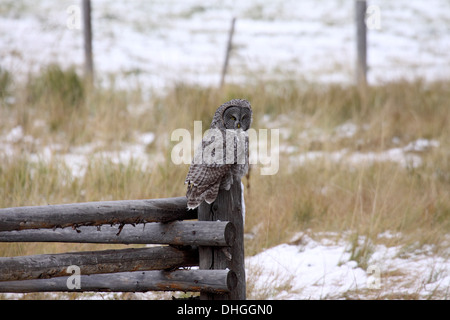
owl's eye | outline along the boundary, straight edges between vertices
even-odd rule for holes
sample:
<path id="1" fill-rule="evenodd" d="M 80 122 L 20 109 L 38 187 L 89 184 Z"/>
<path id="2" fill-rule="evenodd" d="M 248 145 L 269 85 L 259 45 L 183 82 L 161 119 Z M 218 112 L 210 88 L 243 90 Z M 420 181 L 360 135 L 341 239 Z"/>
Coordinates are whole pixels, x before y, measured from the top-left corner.
<path id="1" fill-rule="evenodd" d="M 234 121 L 237 119 L 233 116 L 231 116 L 230 119 Z"/>

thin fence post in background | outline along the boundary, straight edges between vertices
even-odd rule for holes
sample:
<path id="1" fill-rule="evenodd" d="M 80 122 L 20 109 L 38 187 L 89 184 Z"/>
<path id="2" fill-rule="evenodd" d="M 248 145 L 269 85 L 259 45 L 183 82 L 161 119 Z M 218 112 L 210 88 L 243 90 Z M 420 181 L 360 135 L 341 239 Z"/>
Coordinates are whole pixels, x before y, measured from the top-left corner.
<path id="1" fill-rule="evenodd" d="M 93 60 L 92 49 L 92 36 L 91 13 L 91 0 L 82 0 L 83 16 L 83 24 L 84 44 L 85 66 L 85 76 L 92 84 L 94 72 Z"/>
<path id="2" fill-rule="evenodd" d="M 232 41 L 234 33 L 235 27 L 236 18 L 234 17 L 233 17 L 229 34 L 227 45 L 225 58 L 222 70 L 220 85 L 221 89 L 222 88 L 224 84 L 229 62 L 230 53 L 232 48 Z"/>
<path id="3" fill-rule="evenodd" d="M 367 85 L 367 30 L 365 20 L 366 12 L 367 8 L 367 4 L 365 0 L 357 0 L 355 3 L 356 30 L 357 55 L 356 72 L 356 84 L 358 87 L 365 88 Z"/>

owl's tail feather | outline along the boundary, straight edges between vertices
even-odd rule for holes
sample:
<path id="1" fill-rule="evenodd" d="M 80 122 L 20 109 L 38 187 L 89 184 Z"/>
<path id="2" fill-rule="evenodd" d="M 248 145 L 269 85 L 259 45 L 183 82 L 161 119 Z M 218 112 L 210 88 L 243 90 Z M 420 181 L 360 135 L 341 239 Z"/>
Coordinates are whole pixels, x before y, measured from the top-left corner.
<path id="1" fill-rule="evenodd" d="M 205 200 L 209 205 L 216 200 L 218 193 L 220 184 L 216 183 L 205 190 L 199 190 L 198 186 L 193 185 L 189 185 L 186 195 L 187 199 L 187 209 L 194 209 L 198 207 Z"/>

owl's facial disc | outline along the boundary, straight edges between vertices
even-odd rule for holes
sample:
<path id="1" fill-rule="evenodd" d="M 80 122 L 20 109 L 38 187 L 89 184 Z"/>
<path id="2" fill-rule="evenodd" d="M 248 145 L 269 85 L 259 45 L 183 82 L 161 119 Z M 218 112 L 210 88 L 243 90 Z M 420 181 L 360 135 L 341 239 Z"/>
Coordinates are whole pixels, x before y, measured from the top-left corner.
<path id="1" fill-rule="evenodd" d="M 228 108 L 224 111 L 223 118 L 224 125 L 226 129 L 236 129 L 239 122 L 240 116 L 240 108 L 235 106 L 232 106 Z"/>

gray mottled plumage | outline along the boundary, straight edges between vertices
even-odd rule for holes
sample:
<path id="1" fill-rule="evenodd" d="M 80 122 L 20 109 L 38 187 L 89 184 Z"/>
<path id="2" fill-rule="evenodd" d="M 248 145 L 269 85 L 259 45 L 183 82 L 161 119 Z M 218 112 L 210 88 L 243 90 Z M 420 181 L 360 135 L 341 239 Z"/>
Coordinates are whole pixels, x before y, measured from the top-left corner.
<path id="1" fill-rule="evenodd" d="M 216 200 L 219 189 L 229 190 L 233 182 L 233 178 L 240 178 L 247 173 L 249 165 L 248 154 L 248 137 L 247 130 L 250 128 L 252 120 L 252 111 L 250 103 L 246 100 L 240 99 L 233 99 L 221 105 L 216 111 L 212 120 L 209 133 L 204 136 L 201 145 L 197 151 L 189 169 L 185 182 L 188 186 L 186 197 L 188 209 L 193 209 L 197 207 L 204 201 L 210 204 Z"/>

